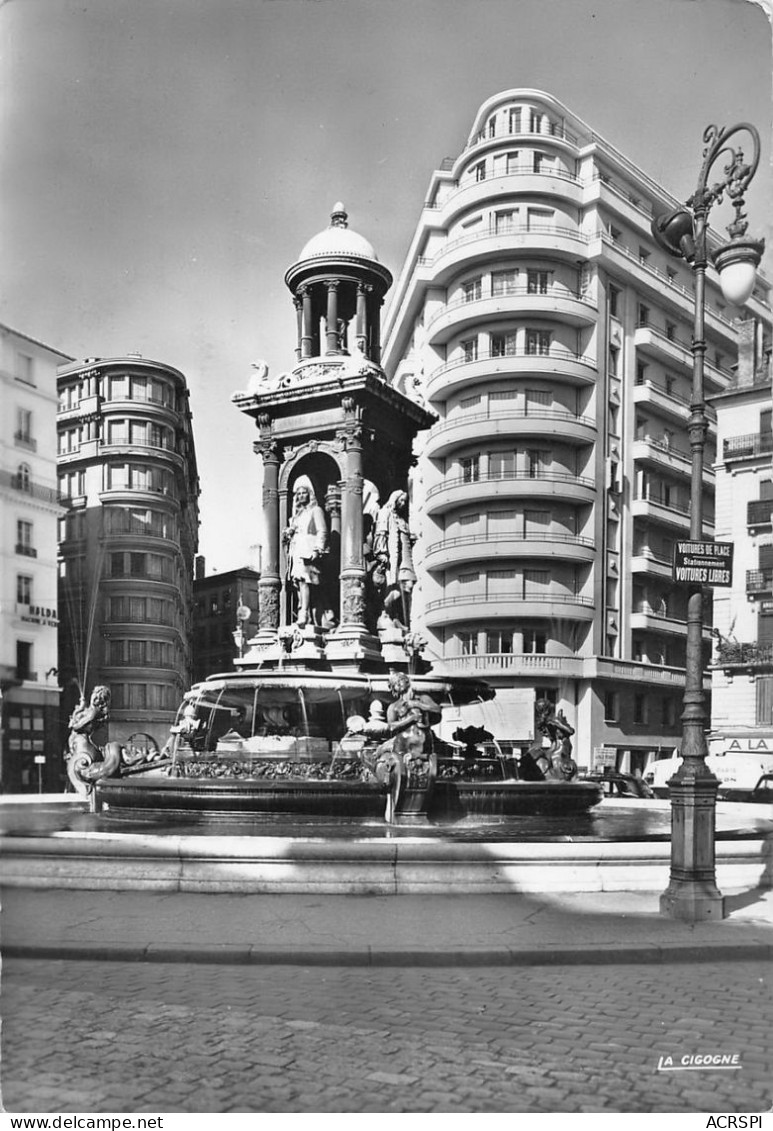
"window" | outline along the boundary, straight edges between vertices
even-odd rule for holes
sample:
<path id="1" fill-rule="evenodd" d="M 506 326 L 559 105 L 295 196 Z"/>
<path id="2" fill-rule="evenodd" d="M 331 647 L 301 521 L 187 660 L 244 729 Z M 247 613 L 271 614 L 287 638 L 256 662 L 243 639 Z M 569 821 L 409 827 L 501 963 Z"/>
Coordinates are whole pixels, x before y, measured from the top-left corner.
<path id="1" fill-rule="evenodd" d="M 519 394 L 517 390 L 513 388 L 489 392 L 489 404 L 497 402 L 516 400 Z"/>
<path id="2" fill-rule="evenodd" d="M 124 445 L 128 443 L 129 439 L 129 429 L 127 420 L 109 420 L 108 427 L 107 441 L 109 445 Z"/>
<path id="3" fill-rule="evenodd" d="M 483 182 L 486 178 L 486 164 L 484 160 L 474 165 L 471 171 L 476 182 Z"/>
<path id="4" fill-rule="evenodd" d="M 608 230 L 612 242 L 619 242 L 621 238 L 622 234 L 621 230 L 612 224 L 610 224 Z"/>
<path id="5" fill-rule="evenodd" d="M 461 345 L 463 356 L 465 362 L 472 362 L 478 359 L 478 339 L 476 334 L 476 337 L 461 341 Z"/>
<path id="6" fill-rule="evenodd" d="M 520 167 L 520 155 L 519 151 L 511 151 L 506 154 L 506 174 L 513 174 L 518 172 Z"/>
<path id="7" fill-rule="evenodd" d="M 756 724 L 768 726 L 773 722 L 773 676 L 758 676 L 756 680 Z"/>
<path id="8" fill-rule="evenodd" d="M 463 298 L 465 302 L 473 301 L 481 298 L 482 292 L 482 279 L 479 277 L 464 283 L 462 288 L 463 292 Z"/>
<path id="9" fill-rule="evenodd" d="M 477 482 L 479 478 L 479 455 L 459 459 L 463 483 Z"/>
<path id="10" fill-rule="evenodd" d="M 108 394 L 110 400 L 122 400 L 127 398 L 129 383 L 128 377 L 123 375 L 109 377 Z"/>
<path id="11" fill-rule="evenodd" d="M 550 511 L 546 510 L 524 510 L 524 530 L 527 535 L 535 532 L 540 534 L 544 534 L 545 528 L 550 526 L 552 519 L 552 515 Z"/>
<path id="12" fill-rule="evenodd" d="M 30 447 L 34 445 L 32 434 L 32 411 L 22 408 L 17 408 L 16 418 L 17 422 L 15 437 L 16 443 L 25 446 Z"/>
<path id="13" fill-rule="evenodd" d="M 460 655 L 475 655 L 478 650 L 478 637 L 477 633 L 469 632 L 460 632 L 458 636 L 460 647 Z"/>
<path id="14" fill-rule="evenodd" d="M 17 574 L 17 590 L 16 599 L 17 603 L 28 605 L 32 603 L 32 590 L 33 578 L 27 575 Z"/>
<path id="15" fill-rule="evenodd" d="M 499 629 L 486 632 L 486 649 L 487 653 L 503 654 L 513 654 L 513 634 L 512 630 L 507 630 Z"/>
<path id="16" fill-rule="evenodd" d="M 638 304 L 637 317 L 637 325 L 640 327 L 645 327 L 649 325 L 650 313 L 650 309 L 644 304 Z"/>
<path id="17" fill-rule="evenodd" d="M 650 251 L 646 248 L 639 246 L 638 253 L 639 259 L 642 264 L 646 264 L 650 256 Z"/>
<path id="18" fill-rule="evenodd" d="M 535 208 L 527 208 L 527 225 L 530 230 L 543 231 L 552 227 L 555 217 L 555 210 Z"/>
<path id="19" fill-rule="evenodd" d="M 488 137 L 496 137 L 496 116 L 492 116 L 488 121 L 487 130 L 488 128 Z"/>
<path id="20" fill-rule="evenodd" d="M 549 276 L 547 271 L 529 269 L 527 272 L 527 293 L 532 295 L 537 294 L 546 294 L 548 290 L 548 280 Z"/>
<path id="21" fill-rule="evenodd" d="M 552 391 L 550 390 L 527 388 L 525 396 L 526 400 L 526 413 L 529 414 L 529 411 L 539 407 L 550 407 L 552 404 Z"/>
<path id="22" fill-rule="evenodd" d="M 16 641 L 16 678 L 20 680 L 29 680 L 33 679 L 32 663 L 33 647 L 32 643 L 21 641 Z"/>
<path id="23" fill-rule="evenodd" d="M 539 151 L 534 151 L 533 156 L 533 172 L 538 173 L 549 171 L 552 164 L 552 161 L 546 153 Z"/>
<path id="24" fill-rule="evenodd" d="M 644 385 L 646 378 L 646 373 L 648 368 L 647 364 L 637 360 L 636 369 L 636 385 Z"/>
<path id="25" fill-rule="evenodd" d="M 516 224 L 517 214 L 515 210 L 507 210 L 505 211 L 496 211 L 494 218 L 494 229 L 497 234 L 513 230 Z"/>
<path id="26" fill-rule="evenodd" d="M 22 463 L 18 465 L 16 474 L 13 485 L 18 490 L 29 492 L 31 488 L 31 474 L 29 464 Z"/>
<path id="27" fill-rule="evenodd" d="M 17 537 L 16 552 L 28 556 L 33 557 L 37 556 L 32 544 L 33 534 L 33 524 L 25 520 L 17 520 Z"/>
<path id="28" fill-rule="evenodd" d="M 546 635 L 544 631 L 540 631 L 536 629 L 524 629 L 523 636 L 523 652 L 526 654 L 545 654 L 546 650 Z"/>
<path id="29" fill-rule="evenodd" d="M 537 133 L 541 132 L 543 117 L 543 115 L 536 111 L 532 110 L 530 113 L 529 124 L 529 131 L 533 133 Z"/>
<path id="30" fill-rule="evenodd" d="M 664 379 L 664 391 L 669 396 L 674 396 L 675 391 L 676 379 L 670 375 L 666 375 Z"/>
<path id="31" fill-rule="evenodd" d="M 516 456 L 514 451 L 496 451 L 489 453 L 489 473 L 492 478 L 514 478 L 516 467 Z"/>
<path id="32" fill-rule="evenodd" d="M 526 598 L 531 596 L 542 595 L 549 585 L 550 576 L 548 570 L 542 570 L 524 569 L 523 574 L 523 596 Z"/>
<path id="33" fill-rule="evenodd" d="M 666 320 L 665 326 L 665 330 L 666 338 L 671 341 L 676 340 L 676 324 Z"/>
<path id="34" fill-rule="evenodd" d="M 527 355 L 538 355 L 545 356 L 550 353 L 551 337 L 550 331 L 527 329 L 526 334 L 526 351 Z"/>
<path id="35" fill-rule="evenodd" d="M 506 334 L 492 334 L 490 338 L 490 351 L 492 357 L 515 356 L 517 351 L 517 340 L 515 332 Z"/>
<path id="36" fill-rule="evenodd" d="M 465 411 L 480 404 L 481 402 L 481 395 L 473 395 L 465 398 L 461 398 L 459 402 L 459 407 Z"/>
<path id="37" fill-rule="evenodd" d="M 662 701 L 662 724 L 667 727 L 673 726 L 676 721 L 676 705 L 675 700 L 671 697 L 665 697 Z"/>
<path id="38" fill-rule="evenodd" d="M 666 270 L 666 274 L 667 278 L 670 283 L 674 283 L 677 276 L 677 271 L 673 268 L 667 265 Z"/>
<path id="39" fill-rule="evenodd" d="M 496 297 L 504 295 L 515 294 L 517 285 L 517 270 L 511 270 L 498 271 L 492 273 L 492 296 Z"/>
<path id="40" fill-rule="evenodd" d="M 645 724 L 647 721 L 647 702 L 644 694 L 635 694 L 633 698 L 633 722 L 636 724 Z"/>
<path id="41" fill-rule="evenodd" d="M 460 585 L 471 585 L 479 581 L 480 575 L 478 571 L 461 574 L 458 577 L 458 581 Z"/>
<path id="42" fill-rule="evenodd" d="M 460 515 L 458 521 L 459 526 L 470 526 L 478 523 L 480 519 L 480 515 L 477 513 L 472 513 L 470 514 Z"/>
<path id="43" fill-rule="evenodd" d="M 608 296 L 609 312 L 612 317 L 619 317 L 620 302 L 621 290 L 611 284 L 608 289 Z"/>
<path id="44" fill-rule="evenodd" d="M 604 696 L 604 722 L 617 722 L 619 719 L 619 696 L 617 692 L 613 691 L 607 691 Z"/>
<path id="45" fill-rule="evenodd" d="M 19 352 L 16 358 L 16 379 L 26 384 L 34 386 L 34 364 L 32 356 Z"/>
<path id="46" fill-rule="evenodd" d="M 508 112 L 508 129 L 510 134 L 521 133 L 521 128 L 522 112 L 520 107 L 516 108 L 510 108 Z"/>
<path id="47" fill-rule="evenodd" d="M 550 450 L 542 449 L 530 449 L 527 453 L 530 478 L 537 478 L 549 467 L 552 461 L 552 454 Z"/>

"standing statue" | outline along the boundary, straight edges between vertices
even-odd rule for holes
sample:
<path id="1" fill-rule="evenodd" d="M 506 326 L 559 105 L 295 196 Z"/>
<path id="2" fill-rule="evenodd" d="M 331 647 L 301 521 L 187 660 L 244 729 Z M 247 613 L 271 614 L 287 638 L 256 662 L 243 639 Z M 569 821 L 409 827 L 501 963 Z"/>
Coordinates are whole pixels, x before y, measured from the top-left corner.
<path id="1" fill-rule="evenodd" d="M 297 626 L 302 627 L 314 622 L 317 611 L 313 606 L 312 591 L 320 586 L 320 563 L 328 548 L 328 529 L 324 511 L 318 504 L 311 482 L 307 476 L 301 476 L 296 482 L 293 495 L 293 510 L 290 523 L 283 533 L 283 541 L 287 549 L 287 575 L 298 595 Z"/>
<path id="2" fill-rule="evenodd" d="M 383 612 L 393 625 L 407 631 L 410 626 L 410 614 L 411 594 L 417 580 L 413 562 L 413 546 L 417 538 L 408 527 L 408 497 L 406 491 L 398 490 L 392 493 L 386 503 L 378 512 L 373 539 L 373 552 L 377 565 L 377 573 L 384 578 L 385 593 L 383 599 Z"/>

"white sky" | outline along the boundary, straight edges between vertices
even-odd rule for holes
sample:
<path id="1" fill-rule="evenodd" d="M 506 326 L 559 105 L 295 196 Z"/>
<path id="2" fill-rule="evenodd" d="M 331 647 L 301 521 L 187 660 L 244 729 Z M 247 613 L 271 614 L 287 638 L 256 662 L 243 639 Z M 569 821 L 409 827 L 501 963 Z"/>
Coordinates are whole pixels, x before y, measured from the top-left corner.
<path id="1" fill-rule="evenodd" d="M 696 187 L 705 125 L 752 121 L 763 133 L 763 161 L 748 197 L 749 230 L 773 243 L 770 152 L 772 99 L 770 8 L 747 0 L 0 0 L 0 321 L 77 358 L 138 352 L 181 369 L 189 381 L 201 482 L 201 549 L 211 570 L 225 571 L 250 561 L 250 546 L 259 541 L 260 468 L 251 448 L 255 426 L 229 403 L 231 391 L 246 387 L 251 362 L 265 357 L 273 374 L 294 364 L 295 314 L 282 276 L 309 237 L 327 225 L 332 204 L 344 200 L 352 227 L 366 235 L 396 277 L 411 238 L 433 168 L 463 147 L 480 103 L 499 90 L 522 86 L 550 91 L 640 167 L 683 200 Z"/>

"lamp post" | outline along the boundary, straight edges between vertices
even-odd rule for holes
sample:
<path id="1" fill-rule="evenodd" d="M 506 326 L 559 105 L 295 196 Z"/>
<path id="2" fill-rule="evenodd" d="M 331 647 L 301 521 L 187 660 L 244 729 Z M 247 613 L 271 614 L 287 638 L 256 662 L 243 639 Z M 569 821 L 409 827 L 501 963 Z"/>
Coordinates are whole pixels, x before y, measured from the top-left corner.
<path id="1" fill-rule="evenodd" d="M 727 228 L 730 240 L 712 254 L 726 300 L 741 307 L 751 296 L 765 241 L 754 241 L 745 236 L 748 225 L 744 211 L 744 194 L 759 164 L 760 146 L 758 131 L 746 122 L 726 128 L 710 125 L 704 132 L 704 154 L 696 191 L 683 207 L 652 221 L 652 233 L 657 243 L 670 254 L 688 261 L 694 273 L 693 377 L 688 432 L 691 450 L 690 541 L 704 541 L 703 516 L 703 479 L 704 453 L 708 423 L 704 398 L 705 314 L 705 277 L 708 260 L 708 216 L 713 205 L 727 196 L 735 210 L 735 218 Z M 723 900 L 715 881 L 715 821 L 718 781 L 706 764 L 708 723 L 703 686 L 703 587 L 692 584 L 688 594 L 684 705 L 682 717 L 682 765 L 669 783 L 672 817 L 670 882 L 660 901 L 661 912 L 677 919 L 692 921 L 723 918 Z M 727 144 L 738 133 L 750 134 L 754 150 L 751 162 L 745 162 L 742 150 Z M 709 185 L 708 176 L 720 156 L 725 157 L 724 179 Z"/>

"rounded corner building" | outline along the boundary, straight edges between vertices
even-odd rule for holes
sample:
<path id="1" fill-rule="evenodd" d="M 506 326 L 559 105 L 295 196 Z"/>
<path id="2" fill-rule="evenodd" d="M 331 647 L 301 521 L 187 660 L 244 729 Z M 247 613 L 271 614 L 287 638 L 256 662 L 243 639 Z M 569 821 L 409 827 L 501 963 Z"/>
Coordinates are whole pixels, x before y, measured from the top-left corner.
<path id="1" fill-rule="evenodd" d="M 692 364 L 693 279 L 688 265 L 668 258 L 651 236 L 652 217 L 680 203 L 549 94 L 526 88 L 496 94 L 480 106 L 465 150 L 436 169 L 385 321 L 383 365 L 393 384 L 437 412 L 440 421 L 422 438 L 413 485 L 413 520 L 422 536 L 415 550 L 425 578 L 415 597 L 415 619 L 428 638 L 433 658 L 451 670 L 478 674 L 498 688 L 495 703 L 480 709 L 498 739 L 518 744 L 533 734 L 534 702 L 545 697 L 562 709 L 577 732 L 576 755 L 582 765 L 636 771 L 679 745 L 685 658 L 686 593 L 671 581 L 674 541 L 688 537 L 691 461 L 687 432 Z M 762 276 L 744 311 L 726 306 L 713 270 L 706 281 L 706 398 L 727 388 L 736 361 L 739 325 L 753 320 L 770 335 L 769 285 Z M 713 530 L 716 425 L 711 423 L 704 476 L 707 534 Z"/>

